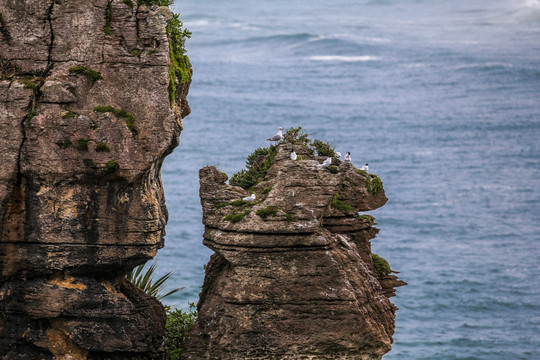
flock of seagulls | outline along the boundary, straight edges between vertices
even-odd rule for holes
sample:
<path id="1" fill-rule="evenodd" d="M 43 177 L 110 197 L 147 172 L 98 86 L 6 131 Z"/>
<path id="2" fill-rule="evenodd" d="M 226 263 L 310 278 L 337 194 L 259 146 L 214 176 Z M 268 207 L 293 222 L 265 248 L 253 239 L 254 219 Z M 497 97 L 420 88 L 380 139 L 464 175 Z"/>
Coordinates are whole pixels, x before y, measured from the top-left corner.
<path id="1" fill-rule="evenodd" d="M 278 142 L 283 139 L 283 128 L 279 126 L 277 133 L 267 139 L 267 141 Z M 332 163 L 332 157 L 327 157 L 322 164 L 320 164 L 316 167 L 320 168 L 325 167 L 329 167 Z M 251 195 L 242 199 L 244 201 L 248 202 L 252 202 L 256 200 L 256 196 L 253 192 Z M 350 152 L 347 152 L 344 157 L 344 161 L 349 164 L 352 160 Z M 290 160 L 296 161 L 298 157 L 296 153 L 293 148 L 290 154 Z M 368 172 L 369 170 L 369 164 L 367 163 L 359 169 Z M 335 151 L 335 157 L 339 160 L 341 158 L 341 154 L 339 151 Z"/>

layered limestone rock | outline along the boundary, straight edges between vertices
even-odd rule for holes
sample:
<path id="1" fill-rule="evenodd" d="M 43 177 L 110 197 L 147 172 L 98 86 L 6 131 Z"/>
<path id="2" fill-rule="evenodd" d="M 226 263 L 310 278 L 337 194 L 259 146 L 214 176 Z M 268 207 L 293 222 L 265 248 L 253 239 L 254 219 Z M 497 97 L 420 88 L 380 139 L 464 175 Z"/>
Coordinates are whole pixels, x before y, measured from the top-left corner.
<path id="1" fill-rule="evenodd" d="M 206 268 L 206 276 L 198 306 L 199 317 L 187 341 L 183 359 L 380 359 L 391 347 L 396 307 L 389 300 L 394 287 L 405 284 L 392 275 L 378 274 L 372 261 L 370 241 L 379 231 L 373 227 L 374 218 L 368 215 L 359 216 L 357 212 L 372 210 L 383 206 L 387 200 L 380 179 L 334 158 L 332 167 L 319 166 L 324 157 L 311 157 L 304 151 L 295 147 L 299 160 L 289 160 L 292 144 L 283 143 L 278 146 L 264 180 L 252 188 L 258 199 L 250 204 L 238 200 L 249 195 L 243 188 L 226 184 L 227 176 L 211 166 L 200 170 L 200 193 L 205 227 L 204 244 L 215 252 Z M 267 167 L 270 154 L 255 159 L 252 166 Z"/>
<path id="2" fill-rule="evenodd" d="M 152 258 L 163 244 L 164 228 L 167 218 L 160 173 L 163 158 L 177 145 L 182 126 L 181 118 L 189 113 L 186 97 L 189 83 L 180 84 L 178 78 L 170 101 L 170 54 L 166 26 L 173 14 L 165 7 L 137 5 L 136 1 L 98 0 L 90 2 L 48 0 L 0 1 L 0 151 L 2 155 L 0 173 L 0 357 L 4 359 L 153 359 L 161 341 L 165 317 L 161 304 L 121 280 L 127 270 Z"/>

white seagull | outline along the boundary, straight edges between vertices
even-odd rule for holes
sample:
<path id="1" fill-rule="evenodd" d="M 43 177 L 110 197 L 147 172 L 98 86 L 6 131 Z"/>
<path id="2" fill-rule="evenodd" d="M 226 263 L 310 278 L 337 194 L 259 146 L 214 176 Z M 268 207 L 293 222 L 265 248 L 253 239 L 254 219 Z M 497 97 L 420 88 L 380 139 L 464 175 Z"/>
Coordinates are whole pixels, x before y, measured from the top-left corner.
<path id="1" fill-rule="evenodd" d="M 338 151 L 335 152 L 335 156 L 338 160 L 341 156 L 341 153 Z"/>
<path id="2" fill-rule="evenodd" d="M 347 152 L 344 157 L 344 161 L 347 162 L 351 162 L 351 157 L 350 152 Z"/>
<path id="3" fill-rule="evenodd" d="M 360 168 L 360 170 L 362 170 L 368 172 L 369 170 L 369 165 L 367 162 L 365 165 Z"/>
<path id="4" fill-rule="evenodd" d="M 252 194 L 250 195 L 252 196 L 247 197 L 245 197 L 241 200 L 248 202 L 253 202 L 255 200 L 256 196 L 254 193 Z"/>
<path id="5" fill-rule="evenodd" d="M 283 137 L 282 132 L 283 128 L 281 127 L 279 127 L 277 133 L 271 137 L 266 140 L 271 141 L 280 141 Z"/>
<path id="6" fill-rule="evenodd" d="M 294 150 L 293 148 L 290 154 L 290 159 L 294 161 L 297 160 L 297 155 Z"/>
<path id="7" fill-rule="evenodd" d="M 324 159 L 326 160 L 322 163 L 322 167 L 327 167 L 331 165 L 332 161 L 331 157 L 327 157 L 327 159 Z"/>

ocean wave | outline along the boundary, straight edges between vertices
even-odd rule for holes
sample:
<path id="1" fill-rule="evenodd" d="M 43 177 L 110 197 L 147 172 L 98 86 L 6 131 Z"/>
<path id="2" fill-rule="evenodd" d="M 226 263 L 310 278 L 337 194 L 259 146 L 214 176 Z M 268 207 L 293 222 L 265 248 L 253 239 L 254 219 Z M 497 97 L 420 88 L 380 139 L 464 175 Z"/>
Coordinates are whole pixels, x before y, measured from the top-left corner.
<path id="1" fill-rule="evenodd" d="M 321 56 L 310 56 L 309 59 L 315 61 L 339 62 L 362 62 L 377 61 L 381 59 L 380 57 L 374 56 L 365 55 L 361 56 L 352 56 L 332 55 L 325 55 Z"/>

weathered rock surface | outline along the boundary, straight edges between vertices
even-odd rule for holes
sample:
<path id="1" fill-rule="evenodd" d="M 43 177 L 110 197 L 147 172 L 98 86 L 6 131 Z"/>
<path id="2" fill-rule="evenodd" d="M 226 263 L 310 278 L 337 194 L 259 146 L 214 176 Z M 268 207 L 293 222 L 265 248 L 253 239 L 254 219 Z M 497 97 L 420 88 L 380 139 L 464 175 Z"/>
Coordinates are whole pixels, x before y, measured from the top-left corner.
<path id="1" fill-rule="evenodd" d="M 227 176 L 211 166 L 200 170 L 200 193 L 205 227 L 204 244 L 215 251 L 206 269 L 206 276 L 198 306 L 199 317 L 187 341 L 183 359 L 380 359 L 391 347 L 396 307 L 388 300 L 394 293 L 394 287 L 404 285 L 393 275 L 378 275 L 372 262 L 370 240 L 378 233 L 371 216 L 358 216 L 357 212 L 372 210 L 384 205 L 387 200 L 382 185 L 378 188 L 371 185 L 375 177 L 356 169 L 353 165 L 332 159 L 338 168 L 336 173 L 317 166 L 322 160 L 302 154 L 303 160 L 290 161 L 291 144 L 278 145 L 277 154 L 265 180 L 254 187 L 258 200 L 250 204 L 233 201 L 249 195 L 244 189 L 226 184 Z M 244 214 L 229 222 L 231 214 Z"/>
<path id="2" fill-rule="evenodd" d="M 126 271 L 152 258 L 163 244 L 164 227 L 167 217 L 160 175 L 162 160 L 177 144 L 182 127 L 181 118 L 189 113 L 186 97 L 189 84 L 177 84 L 175 104 L 169 103 L 169 46 L 165 25 L 172 15 L 168 8 L 138 6 L 135 1 L 99 0 L 90 2 L 47 0 L 0 1 L 0 290 L 0 357 L 4 359 L 153 359 L 160 344 L 165 318 L 161 304 L 121 280 Z M 107 111 L 95 112 L 96 106 Z"/>

